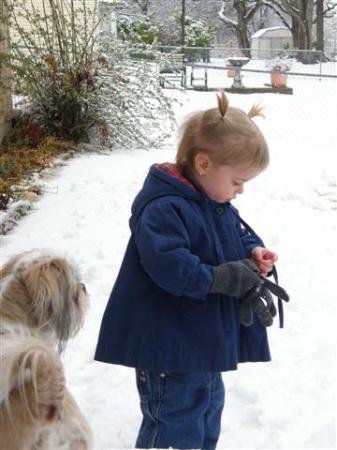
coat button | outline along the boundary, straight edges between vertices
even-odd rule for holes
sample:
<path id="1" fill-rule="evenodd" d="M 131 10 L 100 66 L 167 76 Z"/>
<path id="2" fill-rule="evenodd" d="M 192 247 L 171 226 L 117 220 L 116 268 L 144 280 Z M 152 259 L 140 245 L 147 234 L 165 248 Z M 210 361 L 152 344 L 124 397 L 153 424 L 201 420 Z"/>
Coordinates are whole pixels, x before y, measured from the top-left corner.
<path id="1" fill-rule="evenodd" d="M 160 377 L 163 378 L 167 377 L 166 376 L 166 374 L 164 373 L 160 373 Z"/>
<path id="2" fill-rule="evenodd" d="M 224 212 L 224 208 L 220 207 L 218 207 L 217 206 L 216 211 L 218 214 L 222 214 Z"/>

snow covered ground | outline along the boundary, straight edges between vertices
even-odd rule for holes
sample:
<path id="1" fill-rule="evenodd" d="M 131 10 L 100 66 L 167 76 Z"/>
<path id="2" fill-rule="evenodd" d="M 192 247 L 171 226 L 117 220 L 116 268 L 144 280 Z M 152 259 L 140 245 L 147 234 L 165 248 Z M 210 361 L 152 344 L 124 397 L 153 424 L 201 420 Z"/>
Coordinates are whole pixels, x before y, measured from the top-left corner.
<path id="1" fill-rule="evenodd" d="M 261 234 L 268 246 L 278 252 L 280 282 L 291 295 L 291 303 L 285 307 L 285 329 L 280 330 L 276 322 L 269 333 L 273 359 L 271 363 L 241 365 L 238 371 L 223 374 L 226 390 L 226 403 L 218 449 L 332 449 L 336 447 L 335 397 L 336 375 L 335 357 L 336 351 L 336 210 L 337 206 L 336 167 L 337 130 L 335 121 L 337 90 L 336 81 L 294 80 L 290 83 L 294 89 L 294 96 L 269 94 L 255 95 L 229 95 L 231 103 L 248 111 L 253 102 L 260 102 L 266 106 L 266 119 L 256 118 L 270 145 L 271 163 L 269 168 L 246 186 L 246 192 L 234 202 L 243 217 Z M 2 260 L 15 253 L 37 247 L 56 249 L 77 260 L 91 297 L 91 306 L 83 329 L 69 345 L 64 356 L 68 385 L 93 428 L 96 450 L 133 448 L 141 418 L 133 370 L 94 362 L 93 357 L 101 318 L 113 283 L 117 274 L 129 235 L 128 224 L 131 202 L 140 188 L 149 166 L 155 162 L 175 159 L 174 139 L 164 149 L 148 151 L 144 148 L 136 151 L 121 150 L 106 154 L 91 154 L 78 156 L 56 171 L 47 184 L 47 193 L 39 200 L 34 209 L 10 234 L 1 237 Z M 171 90 L 169 95 L 179 95 L 183 105 L 177 108 L 178 120 L 185 114 L 196 109 L 215 106 L 215 94 L 199 92 L 177 93 Z"/>

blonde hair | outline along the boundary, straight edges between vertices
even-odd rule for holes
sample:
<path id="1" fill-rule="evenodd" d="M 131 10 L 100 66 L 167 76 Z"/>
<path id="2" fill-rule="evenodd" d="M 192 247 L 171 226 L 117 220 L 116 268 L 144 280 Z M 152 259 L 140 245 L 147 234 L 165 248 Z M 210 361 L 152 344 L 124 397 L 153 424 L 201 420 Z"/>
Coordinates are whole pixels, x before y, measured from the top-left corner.
<path id="1" fill-rule="evenodd" d="M 207 154 L 214 165 L 234 165 L 242 163 L 250 163 L 253 168 L 261 171 L 269 164 L 269 156 L 268 147 L 264 137 L 258 127 L 251 119 L 256 116 L 262 115 L 262 109 L 259 105 L 254 105 L 247 114 L 242 110 L 237 108 L 229 107 L 229 102 L 223 91 L 217 94 L 218 107 L 204 111 L 198 111 L 188 116 L 179 129 L 179 141 L 176 159 L 177 168 L 181 170 L 185 167 L 193 169 L 195 156 L 201 152 Z"/>

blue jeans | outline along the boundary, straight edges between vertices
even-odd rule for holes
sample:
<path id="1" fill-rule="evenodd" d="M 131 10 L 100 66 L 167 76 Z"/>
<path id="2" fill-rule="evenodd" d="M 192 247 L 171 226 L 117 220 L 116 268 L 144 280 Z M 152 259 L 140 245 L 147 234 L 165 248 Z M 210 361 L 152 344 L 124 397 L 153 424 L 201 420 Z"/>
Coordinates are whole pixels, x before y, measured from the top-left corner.
<path id="1" fill-rule="evenodd" d="M 158 372 L 145 371 L 136 369 L 137 385 L 143 417 L 135 447 L 144 449 L 153 448 L 196 449 L 211 450 L 215 449 L 220 433 L 222 411 L 224 404 L 225 390 L 220 372 L 194 372 L 190 373 Z"/>

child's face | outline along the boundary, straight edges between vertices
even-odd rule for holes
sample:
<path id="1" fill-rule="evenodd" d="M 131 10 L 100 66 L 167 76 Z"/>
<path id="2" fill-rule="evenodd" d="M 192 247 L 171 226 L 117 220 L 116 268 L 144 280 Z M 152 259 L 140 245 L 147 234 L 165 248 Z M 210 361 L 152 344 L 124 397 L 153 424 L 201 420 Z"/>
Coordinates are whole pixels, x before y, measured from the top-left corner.
<path id="1" fill-rule="evenodd" d="M 247 163 L 239 164 L 231 166 L 227 165 L 220 166 L 216 166 L 209 161 L 209 164 L 206 169 L 198 172 L 198 180 L 206 193 L 211 199 L 217 202 L 227 202 L 233 200 L 237 194 L 243 193 L 244 189 L 244 183 L 255 177 L 259 172 L 257 169 L 253 168 Z"/>

